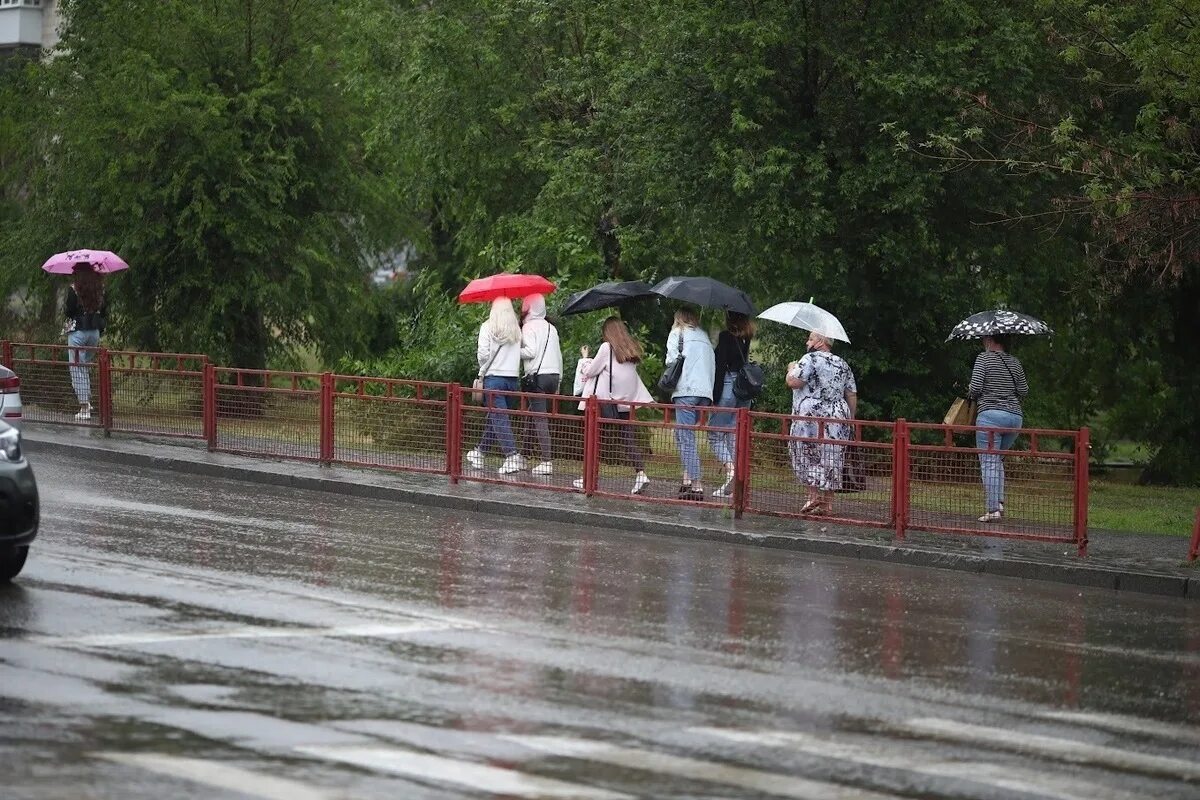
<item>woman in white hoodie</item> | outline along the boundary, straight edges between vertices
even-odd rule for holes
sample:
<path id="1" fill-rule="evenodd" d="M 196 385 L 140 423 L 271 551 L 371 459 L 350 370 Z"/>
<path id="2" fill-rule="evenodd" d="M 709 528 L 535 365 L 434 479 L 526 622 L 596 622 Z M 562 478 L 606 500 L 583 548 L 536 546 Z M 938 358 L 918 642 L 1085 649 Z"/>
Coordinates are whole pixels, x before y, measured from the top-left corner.
<path id="1" fill-rule="evenodd" d="M 510 298 L 503 297 L 494 299 L 489 317 L 480 327 L 477 344 L 477 358 L 484 391 L 516 392 L 519 388 L 518 378 L 521 344 L 521 332 Z M 516 448 L 507 410 L 515 399 L 504 395 L 487 395 L 486 400 L 489 410 L 486 420 L 484 433 L 477 447 L 467 453 L 465 457 L 472 468 L 483 469 L 485 455 L 494 445 L 498 445 L 505 459 L 498 471 L 502 474 L 515 473 L 525 468 L 525 461 Z"/>
<path id="2" fill-rule="evenodd" d="M 526 297 L 522 302 L 521 354 L 523 362 L 523 372 L 522 391 L 530 393 L 529 410 L 539 416 L 533 416 L 533 427 L 537 436 L 541 460 L 531 471 L 533 475 L 550 475 L 553 471 L 551 446 L 548 419 L 549 401 L 544 395 L 558 394 L 563 366 L 559 336 L 555 326 L 546 319 L 546 306 L 544 296 L 537 294 Z M 526 427 L 526 452 L 530 452 L 528 438 L 529 431 Z"/>

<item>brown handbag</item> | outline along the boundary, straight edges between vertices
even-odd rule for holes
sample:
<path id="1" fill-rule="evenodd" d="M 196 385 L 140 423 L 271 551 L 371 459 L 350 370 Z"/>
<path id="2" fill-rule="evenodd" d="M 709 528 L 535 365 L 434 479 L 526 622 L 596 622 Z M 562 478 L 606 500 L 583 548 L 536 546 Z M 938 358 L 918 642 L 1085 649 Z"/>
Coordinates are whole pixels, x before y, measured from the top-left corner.
<path id="1" fill-rule="evenodd" d="M 958 396 L 952 403 L 944 417 L 944 424 L 956 426 L 971 426 L 975 424 L 977 407 L 975 401 L 964 398 Z"/>

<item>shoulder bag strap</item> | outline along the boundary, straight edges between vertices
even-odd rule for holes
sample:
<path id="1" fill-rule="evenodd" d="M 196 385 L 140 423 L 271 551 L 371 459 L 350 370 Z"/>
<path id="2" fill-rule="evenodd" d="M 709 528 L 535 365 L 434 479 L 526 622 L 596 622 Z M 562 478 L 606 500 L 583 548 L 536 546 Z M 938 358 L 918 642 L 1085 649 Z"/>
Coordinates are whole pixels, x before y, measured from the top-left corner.
<path id="1" fill-rule="evenodd" d="M 547 351 L 550 332 L 552 326 L 547 321 L 547 327 L 545 340 L 542 353 L 538 363 L 537 369 L 535 371 L 534 376 L 540 375 L 540 369 L 544 362 L 544 358 Z"/>
<path id="2" fill-rule="evenodd" d="M 486 377 L 487 372 L 498 357 L 500 350 L 504 344 L 502 342 L 497 348 L 496 352 L 494 353 L 479 374 L 480 378 Z M 493 338 L 489 331 L 489 341 L 495 341 L 494 336 Z"/>

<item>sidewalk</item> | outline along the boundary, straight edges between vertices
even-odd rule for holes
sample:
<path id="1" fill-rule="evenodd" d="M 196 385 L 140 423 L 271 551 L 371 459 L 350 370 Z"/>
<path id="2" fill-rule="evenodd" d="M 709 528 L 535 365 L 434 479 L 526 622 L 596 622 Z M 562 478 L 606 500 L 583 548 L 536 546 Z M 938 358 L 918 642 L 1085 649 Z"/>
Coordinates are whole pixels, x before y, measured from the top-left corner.
<path id="1" fill-rule="evenodd" d="M 158 440 L 119 435 L 108 438 L 93 430 L 26 423 L 21 430 L 36 471 L 38 453 L 68 452 L 82 458 L 267 484 L 510 516 L 767 547 L 820 554 L 1041 580 L 1200 600 L 1200 570 L 1186 565 L 1187 540 L 1180 537 L 1090 531 L 1089 557 L 1079 559 L 1072 545 L 977 537 L 914 533 L 898 544 L 890 531 L 750 515 L 736 521 L 728 510 L 655 505 L 590 498 L 575 494 L 544 492 L 530 505 L 529 489 L 464 481 L 455 486 L 442 475 L 382 471 L 253 458 L 208 452 L 197 442 Z"/>

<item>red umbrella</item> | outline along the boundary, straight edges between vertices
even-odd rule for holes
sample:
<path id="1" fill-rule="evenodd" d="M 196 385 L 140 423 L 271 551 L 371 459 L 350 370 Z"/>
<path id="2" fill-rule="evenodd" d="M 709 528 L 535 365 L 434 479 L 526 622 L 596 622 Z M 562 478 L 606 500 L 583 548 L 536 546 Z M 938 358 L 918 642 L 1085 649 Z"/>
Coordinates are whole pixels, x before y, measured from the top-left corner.
<path id="1" fill-rule="evenodd" d="M 536 294 L 549 294 L 555 290 L 555 285 L 542 276 L 511 273 L 503 273 L 472 280 L 458 297 L 459 303 L 489 302 L 499 297 L 518 298 Z"/>

